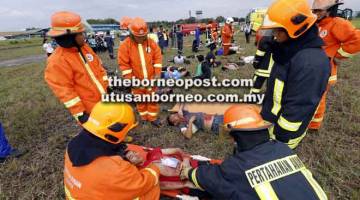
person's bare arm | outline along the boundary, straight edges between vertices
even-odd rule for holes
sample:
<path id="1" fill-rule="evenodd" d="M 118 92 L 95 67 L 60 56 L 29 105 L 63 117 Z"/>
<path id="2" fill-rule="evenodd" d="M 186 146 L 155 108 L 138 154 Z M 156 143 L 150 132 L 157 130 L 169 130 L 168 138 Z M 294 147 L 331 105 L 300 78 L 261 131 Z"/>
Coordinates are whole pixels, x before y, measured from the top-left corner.
<path id="1" fill-rule="evenodd" d="M 178 115 L 179 114 L 181 116 L 183 116 L 183 112 L 185 105 L 186 104 L 181 103 L 179 107 Z"/>
<path id="2" fill-rule="evenodd" d="M 193 125 L 194 120 L 195 122 L 196 117 L 194 116 L 192 116 L 189 121 L 188 126 L 186 130 L 183 134 L 185 137 L 185 138 L 190 139 L 192 138 L 193 131 L 192 133 Z"/>
<path id="3" fill-rule="evenodd" d="M 161 180 L 160 185 L 161 190 L 174 190 L 186 188 L 196 189 L 196 186 L 189 181 L 183 182 L 172 182 L 162 181 Z"/>
<path id="4" fill-rule="evenodd" d="M 166 155 L 170 155 L 179 153 L 179 154 L 183 155 L 185 153 L 179 148 L 166 148 L 168 149 L 164 149 L 160 150 L 162 151 L 162 154 Z"/>

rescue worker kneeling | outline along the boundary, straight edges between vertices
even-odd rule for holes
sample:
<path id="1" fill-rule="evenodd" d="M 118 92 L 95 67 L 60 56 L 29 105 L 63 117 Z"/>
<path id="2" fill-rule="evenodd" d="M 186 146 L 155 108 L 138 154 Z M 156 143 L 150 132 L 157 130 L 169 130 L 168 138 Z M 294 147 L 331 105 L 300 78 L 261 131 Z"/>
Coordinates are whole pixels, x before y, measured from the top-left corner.
<path id="1" fill-rule="evenodd" d="M 159 179 L 160 170 L 154 163 L 141 170 L 139 170 L 129 162 L 123 159 L 126 147 L 122 142 L 130 130 L 131 130 L 137 125 L 133 111 L 130 105 L 126 104 L 106 104 L 99 102 L 93 109 L 87 122 L 83 124 L 84 129 L 73 139 L 69 142 L 65 157 L 64 180 L 65 191 L 67 199 L 115 199 L 124 200 L 141 199 L 152 200 L 159 199 L 160 194 Z"/>
<path id="2" fill-rule="evenodd" d="M 328 199 L 323 190 L 312 176 L 311 172 L 307 169 L 299 158 L 287 145 L 275 140 L 270 140 L 268 132 L 268 128 L 271 124 L 263 120 L 259 113 L 259 109 L 250 105 L 234 105 L 227 110 L 224 115 L 224 123 L 230 130 L 230 134 L 235 141 L 237 145 L 234 155 L 228 158 L 220 165 L 202 165 L 196 168 L 191 168 L 189 164 L 184 161 L 180 176 L 185 179 L 189 179 L 196 187 L 209 193 L 216 199 L 236 200 L 243 199 L 249 200 L 256 199 L 268 199 L 275 200 L 279 199 L 308 200 Z"/>
<path id="3" fill-rule="evenodd" d="M 274 124 L 274 128 L 270 130 L 271 137 L 289 145 L 290 148 L 296 148 L 300 142 L 305 136 L 309 124 L 326 89 L 328 80 L 330 75 L 330 62 L 322 47 L 324 43 L 318 35 L 318 29 L 315 24 L 316 20 L 316 16 L 310 11 L 310 6 L 306 0 L 279 0 L 269 7 L 262 29 L 273 29 L 276 42 L 272 45 L 272 49 L 274 64 L 269 78 L 267 84 L 267 89 L 261 114 L 264 119 Z M 289 12 L 282 12 L 285 10 Z"/>

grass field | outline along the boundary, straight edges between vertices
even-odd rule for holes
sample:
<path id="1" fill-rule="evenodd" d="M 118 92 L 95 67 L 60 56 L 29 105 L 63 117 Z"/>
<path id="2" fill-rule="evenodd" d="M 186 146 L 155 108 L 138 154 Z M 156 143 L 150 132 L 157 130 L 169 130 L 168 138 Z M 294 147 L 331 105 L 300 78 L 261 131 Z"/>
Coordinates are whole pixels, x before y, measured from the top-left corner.
<path id="1" fill-rule="evenodd" d="M 20 57 L 24 57 L 34 55 L 38 55 L 44 53 L 44 51 L 42 47 L 42 38 L 38 37 L 30 39 L 13 40 L 10 40 L 0 41 L 0 61 L 4 60 L 15 59 Z"/>
<path id="2" fill-rule="evenodd" d="M 360 28 L 360 18 L 356 18 L 352 20 L 352 22 L 354 25 L 355 26 L 358 28 Z"/>
<path id="3" fill-rule="evenodd" d="M 71 116 L 53 95 L 44 82 L 43 77 L 44 63 L 36 63 L 10 68 L 0 68 L 0 115 L 0 120 L 3 124 L 10 142 L 16 147 L 29 150 L 29 153 L 20 159 L 8 161 L 0 166 L 0 199 L 63 199 L 62 175 L 64 151 L 67 143 L 79 130 Z M 356 56 L 351 60 L 342 63 L 339 69 L 339 82 L 329 93 L 328 109 L 323 128 L 318 132 L 310 132 L 296 151 L 311 170 L 331 199 L 360 199 L 360 92 L 359 88 L 360 82 L 358 75 L 360 71 L 360 56 Z M 189 152 L 215 158 L 224 158 L 232 152 L 232 146 L 227 139 L 223 140 L 208 133 L 197 133 L 192 140 L 185 140 L 174 128 L 163 127 L 159 130 L 146 125 L 137 129 L 132 133 L 136 143 L 148 146 L 179 147 Z M 213 73 L 220 78 L 252 78 L 253 69 L 249 64 L 234 72 L 223 72 L 217 67 Z M 244 40 L 241 36 L 239 42 L 245 50 L 240 55 L 232 56 L 227 61 L 237 61 L 239 56 L 244 55 L 253 55 L 255 51 L 253 44 L 244 45 Z M 244 93 L 247 88 L 238 89 L 218 90 L 213 89 L 207 90 L 203 89 L 187 91 L 208 94 L 214 92 L 233 92 Z M 113 70 L 117 67 L 115 60 L 110 60 L 106 54 L 100 54 L 106 66 Z M 175 54 L 175 50 L 169 50 L 164 57 L 164 64 Z M 186 41 L 187 49 L 184 55 L 189 55 L 190 37 Z M 192 60 L 192 64 L 187 66 L 194 73 L 195 60 Z M 171 104 L 163 104 L 162 109 L 170 108 Z M 165 117 L 166 113 L 162 112 L 161 117 Z M 177 89 L 176 92 L 185 92 Z M 206 54 L 205 50 L 200 53 Z"/>

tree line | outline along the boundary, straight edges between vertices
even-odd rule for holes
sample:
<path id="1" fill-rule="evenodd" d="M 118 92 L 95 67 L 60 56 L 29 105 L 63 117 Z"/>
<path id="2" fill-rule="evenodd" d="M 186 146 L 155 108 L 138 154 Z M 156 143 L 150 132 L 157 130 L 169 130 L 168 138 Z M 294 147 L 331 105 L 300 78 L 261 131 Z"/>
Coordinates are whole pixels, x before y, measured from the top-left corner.
<path id="1" fill-rule="evenodd" d="M 149 22 L 150 26 L 161 26 L 159 25 L 167 26 L 171 26 L 174 24 L 180 24 L 199 23 L 207 23 L 217 21 L 215 22 L 221 23 L 225 22 L 226 18 L 222 16 L 219 16 L 215 18 L 205 18 L 198 20 L 194 17 L 192 17 L 184 19 L 180 19 L 176 21 L 157 21 Z M 119 24 L 119 21 L 112 18 L 107 18 L 105 19 L 89 19 L 86 21 L 90 24 Z M 245 20 L 245 18 L 243 18 L 233 17 L 235 22 L 244 22 Z"/>

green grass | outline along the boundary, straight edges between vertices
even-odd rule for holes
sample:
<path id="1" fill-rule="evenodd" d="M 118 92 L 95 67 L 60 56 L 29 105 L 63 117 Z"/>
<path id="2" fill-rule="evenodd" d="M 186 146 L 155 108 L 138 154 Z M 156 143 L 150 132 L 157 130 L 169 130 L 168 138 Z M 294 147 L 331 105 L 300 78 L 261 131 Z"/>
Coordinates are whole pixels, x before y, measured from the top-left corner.
<path id="1" fill-rule="evenodd" d="M 44 64 L 30 64 L 21 66 L 8 68 L 0 68 L 0 108 L 0 120 L 4 126 L 8 137 L 13 146 L 29 150 L 28 154 L 19 159 L 11 160 L 0 166 L 0 199 L 63 199 L 62 173 L 64 152 L 67 142 L 80 130 L 70 115 L 49 90 L 43 79 Z M 328 109 L 322 129 L 318 132 L 309 133 L 296 151 L 312 172 L 331 199 L 359 199 L 360 195 L 360 134 L 360 91 L 358 87 L 360 83 L 358 76 L 359 72 L 360 56 L 355 56 L 352 60 L 346 61 L 339 66 L 339 82 L 329 93 Z M 163 127 L 159 130 L 146 125 L 134 130 L 133 135 L 136 143 L 148 146 L 179 147 L 189 152 L 215 158 L 224 158 L 231 153 L 232 148 L 230 141 L 221 139 L 208 133 L 198 133 L 190 141 L 185 139 L 173 128 Z M 218 68 L 214 70 L 214 74 L 220 78 L 252 78 L 253 69 L 249 64 L 234 72 L 223 72 Z M 253 55 L 255 51 L 253 44 L 244 44 L 244 40 L 241 36 L 240 43 L 245 50 L 241 55 Z M 102 60 L 112 71 L 117 67 L 116 60 L 110 60 L 106 54 L 101 54 Z M 177 53 L 173 49 L 167 51 L 164 57 L 164 63 Z M 205 94 L 218 91 L 214 89 L 201 89 L 189 91 Z M 189 47 L 192 38 L 186 38 L 185 55 L 191 55 Z M 192 59 L 192 64 L 185 66 L 193 73 L 197 62 Z M 242 93 L 246 90 L 224 89 L 220 92 L 227 92 L 233 91 Z M 240 54 L 229 57 L 228 61 L 237 61 Z M 170 108 L 171 104 L 162 104 L 162 109 Z M 162 112 L 160 117 L 165 118 L 166 113 Z M 205 54 L 206 50 L 199 53 Z M 176 92 L 185 92 L 180 90 Z"/>
<path id="2" fill-rule="evenodd" d="M 38 45 L 40 46 L 35 46 L 20 48 L 12 49 L 0 50 L 0 61 L 4 60 L 8 60 L 13 59 L 24 57 L 35 55 L 45 54 L 45 52 L 42 47 L 42 45 Z"/>
<path id="3" fill-rule="evenodd" d="M 2 41 L 0 41 L 0 50 L 3 49 L 19 47 L 24 47 L 38 45 L 42 45 L 42 41 L 43 39 L 39 37 L 32 37 L 34 38 L 26 39 L 14 39 Z"/>
<path id="4" fill-rule="evenodd" d="M 42 38 L 36 37 L 34 38 L 28 39 L 10 40 L 0 41 L 0 61 L 5 60 L 13 59 L 23 57 L 42 54 L 46 54 L 45 53 L 42 47 Z"/>
<path id="5" fill-rule="evenodd" d="M 355 27 L 360 28 L 360 18 L 355 18 L 352 20 L 352 24 L 353 23 Z"/>

